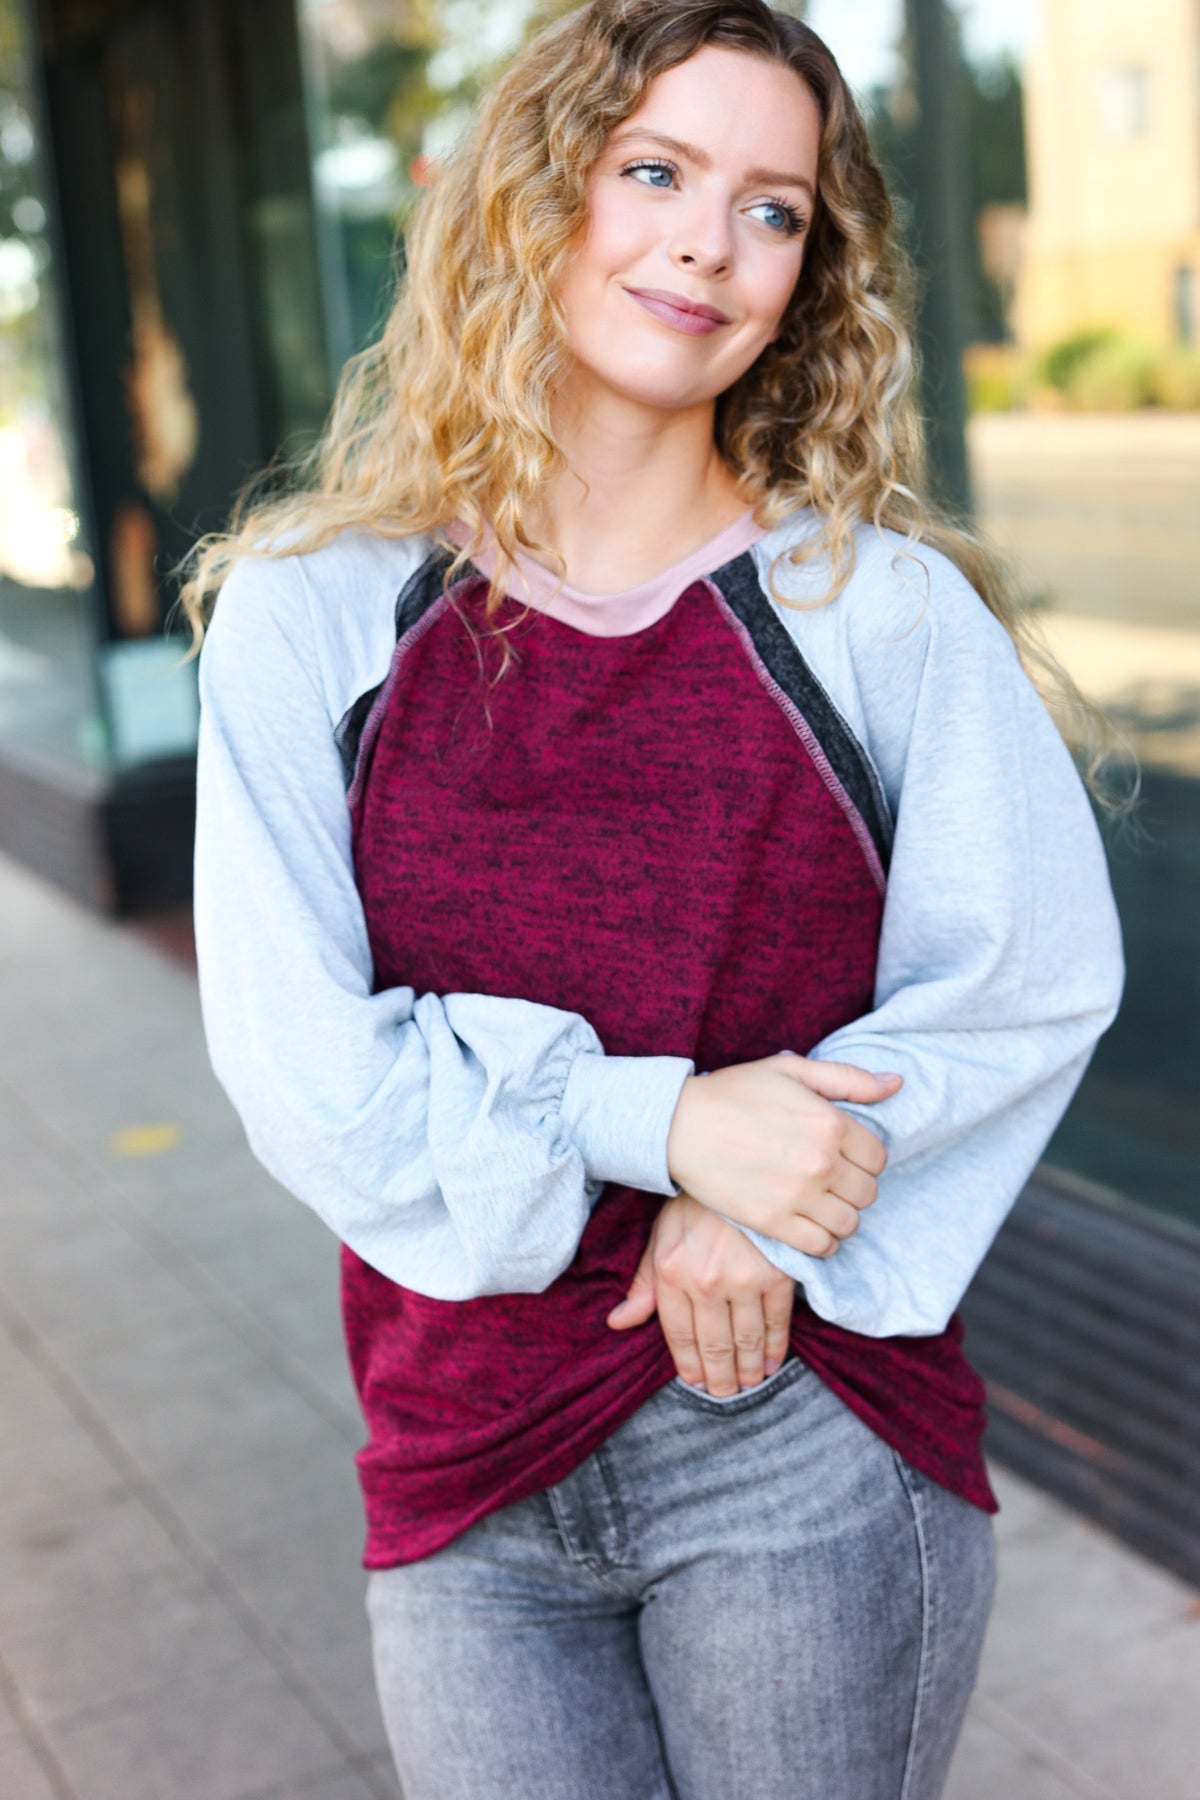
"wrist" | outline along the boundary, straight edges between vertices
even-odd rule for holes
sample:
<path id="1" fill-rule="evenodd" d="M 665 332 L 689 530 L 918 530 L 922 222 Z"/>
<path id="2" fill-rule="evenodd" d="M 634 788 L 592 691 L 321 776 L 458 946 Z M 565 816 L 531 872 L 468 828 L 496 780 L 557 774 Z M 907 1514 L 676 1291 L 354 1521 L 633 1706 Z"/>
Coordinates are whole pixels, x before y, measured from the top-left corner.
<path id="1" fill-rule="evenodd" d="M 581 1154 L 589 1178 L 657 1193 L 674 1192 L 667 1168 L 664 1143 L 682 1084 L 695 1066 L 690 1059 L 671 1056 L 653 1057 L 622 1057 L 584 1052 L 576 1057 L 566 1081 L 559 1109 L 564 1132 Z"/>
<path id="2" fill-rule="evenodd" d="M 689 1186 L 688 1176 L 691 1159 L 691 1149 L 695 1128 L 695 1108 L 698 1085 L 707 1072 L 688 1075 L 682 1083 L 668 1132 L 666 1151 L 668 1173 L 677 1186 L 686 1191 Z"/>

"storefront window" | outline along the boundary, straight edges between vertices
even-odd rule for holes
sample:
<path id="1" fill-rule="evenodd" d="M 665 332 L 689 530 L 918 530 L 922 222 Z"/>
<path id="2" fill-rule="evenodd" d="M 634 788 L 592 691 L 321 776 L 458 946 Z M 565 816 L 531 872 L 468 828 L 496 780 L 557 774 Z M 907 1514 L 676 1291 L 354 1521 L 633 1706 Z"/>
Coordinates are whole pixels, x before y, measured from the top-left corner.
<path id="1" fill-rule="evenodd" d="M 464 128 L 482 79 L 520 44 L 534 17 L 534 0 L 447 0 L 435 8 L 413 0 L 380 6 L 376 0 L 298 0 L 303 45 L 315 190 L 321 234 L 324 296 L 334 368 L 378 333 L 392 289 L 405 214 L 427 179 L 429 170 Z"/>
<path id="2" fill-rule="evenodd" d="M 1051 647 L 1086 693 L 1102 706 L 1141 761 L 1142 798 L 1132 818 L 1104 828 L 1129 959 L 1126 999 L 1045 1159 L 1065 1179 L 1187 1227 L 1200 1228 L 1200 691 L 1200 353 L 1195 346 L 1194 271 L 1200 264 L 1200 116 L 1193 75 L 1200 56 L 1200 15 L 1190 0 L 1173 0 L 1156 12 L 1154 30 L 1119 0 L 1049 0 L 1004 6 L 975 1 L 948 9 L 959 60 L 971 222 L 966 337 L 969 469 L 980 524 L 1008 552 Z M 931 0 L 815 0 L 807 11 L 868 103 L 878 144 L 901 177 L 914 93 L 905 62 L 905 22 Z M 1132 776 L 1118 762 L 1112 784 L 1118 794 Z"/>
<path id="3" fill-rule="evenodd" d="M 1153 34 L 1120 0 L 1093 0 L 1085 15 L 1071 0 L 946 5 L 966 222 L 959 289 L 968 405 L 968 474 L 979 522 L 1006 551 L 1057 655 L 1086 692 L 1106 710 L 1142 762 L 1143 800 L 1131 821 L 1105 827 L 1129 960 L 1128 996 L 1046 1158 L 1051 1167 L 1097 1194 L 1200 1229 L 1200 729 L 1200 353 L 1195 346 L 1194 270 L 1200 266 L 1200 120 L 1191 86 L 1200 48 L 1200 17 L 1190 0 L 1163 5 Z M 460 130 L 482 80 L 521 40 L 533 17 L 528 1 L 377 5 L 374 0 L 299 0 L 316 193 L 323 237 L 323 284 L 335 367 L 376 332 L 390 297 L 404 215 L 433 162 Z M 941 0 L 809 0 L 804 16 L 826 37 L 861 99 L 907 226 L 912 222 L 917 92 L 913 33 Z"/>
<path id="4" fill-rule="evenodd" d="M 37 753 L 104 766 L 109 748 L 95 686 L 93 563 L 83 522 L 63 361 L 51 203 L 27 9 L 21 0 L 0 0 L 0 737 Z"/>
<path id="5" fill-rule="evenodd" d="M 1195 185 L 1200 163 L 1200 115 L 1194 103 L 1193 74 L 1200 45 L 1200 14 L 1184 0 L 1162 9 L 1156 31 L 1114 0 L 1092 7 L 1086 28 L 1077 9 L 1045 0 L 1023 54 L 1029 158 L 1028 214 L 1014 307 L 1011 390 L 1004 411 L 980 411 L 971 423 L 972 456 L 982 520 L 1014 554 L 1052 646 L 1086 692 L 1103 706 L 1142 761 L 1142 801 L 1132 821 L 1108 830 L 1112 872 L 1123 919 L 1129 971 L 1126 1001 L 1048 1155 L 1052 1164 L 1172 1218 L 1200 1226 L 1200 771 L 1200 361 L 1180 297 L 1179 268 L 1200 256 Z"/>

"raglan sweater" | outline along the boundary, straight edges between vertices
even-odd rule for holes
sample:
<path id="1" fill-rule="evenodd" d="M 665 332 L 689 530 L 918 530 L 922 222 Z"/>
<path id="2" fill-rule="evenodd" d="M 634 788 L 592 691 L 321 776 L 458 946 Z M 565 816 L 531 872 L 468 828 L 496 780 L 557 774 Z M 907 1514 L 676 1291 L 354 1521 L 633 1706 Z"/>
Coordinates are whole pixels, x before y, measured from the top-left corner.
<path id="1" fill-rule="evenodd" d="M 785 552 L 816 523 L 801 512 L 765 537 L 744 520 L 663 577 L 623 596 L 582 596 L 523 563 L 501 619 L 516 661 L 497 683 L 482 611 L 485 581 L 471 565 L 443 592 L 448 556 L 429 541 L 346 532 L 320 552 L 243 561 L 224 588 L 203 654 L 195 915 L 202 1001 L 211 1057 L 262 1162 L 343 1239 L 346 1331 L 371 1438 L 361 1458 L 373 1566 L 428 1553 L 489 1509 L 561 1477 L 673 1372 L 656 1324 L 626 1334 L 604 1329 L 667 1193 L 666 1134 L 686 1075 L 783 1048 L 903 1073 L 904 1088 L 877 1107 L 849 1107 L 889 1148 L 878 1200 L 834 1257 L 819 1260 L 748 1233 L 798 1284 L 792 1342 L 844 1400 L 906 1457 L 981 1506 L 992 1504 L 978 1456 L 978 1391 L 958 1349 L 957 1302 L 1063 1111 L 1120 996 L 1121 946 L 1101 846 L 1076 770 L 1002 629 L 949 561 L 886 532 L 859 531 L 855 572 L 837 600 L 816 608 L 828 571 L 792 568 Z"/>

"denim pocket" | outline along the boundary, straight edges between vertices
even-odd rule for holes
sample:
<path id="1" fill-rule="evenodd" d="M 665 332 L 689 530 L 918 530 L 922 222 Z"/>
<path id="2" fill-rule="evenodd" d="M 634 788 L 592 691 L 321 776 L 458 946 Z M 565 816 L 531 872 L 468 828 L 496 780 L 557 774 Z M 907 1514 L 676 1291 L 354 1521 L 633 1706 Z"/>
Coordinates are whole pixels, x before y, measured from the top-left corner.
<path id="1" fill-rule="evenodd" d="M 794 1351 L 789 1350 L 780 1368 L 756 1386 L 725 1396 L 710 1395 L 704 1388 L 692 1387 L 676 1374 L 668 1389 L 672 1394 L 698 1409 L 715 1414 L 739 1413 L 762 1404 L 783 1388 L 788 1387 L 808 1367 L 796 1355 Z"/>

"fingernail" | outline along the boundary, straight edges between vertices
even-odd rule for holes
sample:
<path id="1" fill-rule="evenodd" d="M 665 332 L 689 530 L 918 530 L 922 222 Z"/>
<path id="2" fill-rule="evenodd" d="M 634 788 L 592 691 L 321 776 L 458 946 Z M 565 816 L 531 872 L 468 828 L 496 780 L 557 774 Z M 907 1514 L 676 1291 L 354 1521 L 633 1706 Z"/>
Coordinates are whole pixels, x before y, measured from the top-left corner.
<path id="1" fill-rule="evenodd" d="M 770 1357 L 764 1361 L 764 1371 L 766 1376 L 771 1376 L 782 1366 L 781 1359 Z"/>
<path id="2" fill-rule="evenodd" d="M 879 1081 L 889 1081 L 897 1079 L 903 1079 L 899 1072 L 875 1072 L 874 1078 Z"/>

